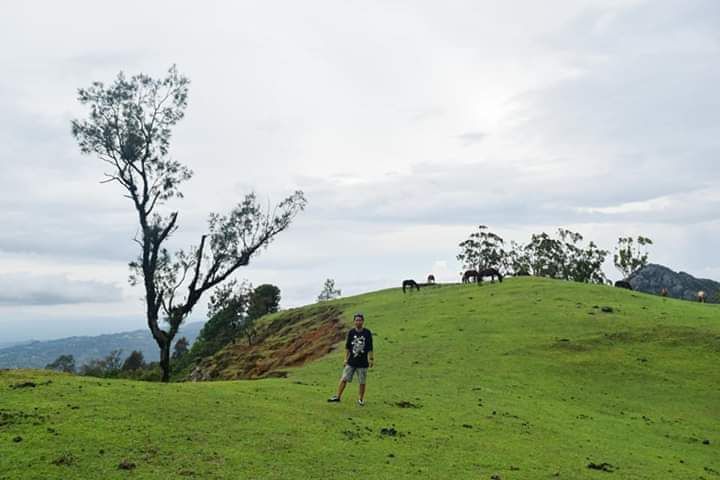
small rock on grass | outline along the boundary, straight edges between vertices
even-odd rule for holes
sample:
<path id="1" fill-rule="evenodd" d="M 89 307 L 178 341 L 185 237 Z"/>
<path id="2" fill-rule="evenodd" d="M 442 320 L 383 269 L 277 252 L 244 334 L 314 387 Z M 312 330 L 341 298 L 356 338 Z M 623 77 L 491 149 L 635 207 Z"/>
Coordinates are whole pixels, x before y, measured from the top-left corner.
<path id="1" fill-rule="evenodd" d="M 126 459 L 123 459 L 118 466 L 118 469 L 123 470 L 131 470 L 136 468 L 136 464 Z"/>
<path id="2" fill-rule="evenodd" d="M 606 472 L 611 472 L 615 471 L 616 467 L 611 464 L 605 462 L 601 463 L 597 463 L 591 462 L 587 465 L 587 468 L 595 470 L 598 470 Z"/>

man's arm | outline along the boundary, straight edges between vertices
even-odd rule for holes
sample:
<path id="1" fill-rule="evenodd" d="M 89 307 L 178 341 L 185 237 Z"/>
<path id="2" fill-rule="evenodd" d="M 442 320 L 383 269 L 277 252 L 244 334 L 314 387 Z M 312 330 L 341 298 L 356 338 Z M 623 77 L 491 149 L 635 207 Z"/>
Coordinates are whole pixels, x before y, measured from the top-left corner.
<path id="1" fill-rule="evenodd" d="M 344 365 L 348 365 L 349 358 L 351 353 L 349 349 L 347 349 L 346 348 L 345 353 Z"/>
<path id="2" fill-rule="evenodd" d="M 374 352 L 372 334 L 370 333 L 368 337 L 368 355 L 369 367 L 373 367 L 374 363 Z"/>

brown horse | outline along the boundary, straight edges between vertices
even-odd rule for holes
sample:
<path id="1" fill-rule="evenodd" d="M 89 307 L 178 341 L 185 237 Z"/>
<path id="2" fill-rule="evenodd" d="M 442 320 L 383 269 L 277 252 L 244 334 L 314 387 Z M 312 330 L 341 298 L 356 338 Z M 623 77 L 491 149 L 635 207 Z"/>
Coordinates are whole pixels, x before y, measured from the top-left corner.
<path id="1" fill-rule="evenodd" d="M 703 303 L 705 303 L 706 299 L 706 296 L 704 291 L 699 291 L 697 294 L 697 298 L 698 302 Z"/>
<path id="2" fill-rule="evenodd" d="M 414 280 L 410 279 L 408 280 L 404 280 L 402 284 L 402 289 L 404 294 L 405 293 L 407 288 L 408 288 L 412 291 L 413 288 L 417 289 L 418 292 L 420 290 L 420 286 Z"/>

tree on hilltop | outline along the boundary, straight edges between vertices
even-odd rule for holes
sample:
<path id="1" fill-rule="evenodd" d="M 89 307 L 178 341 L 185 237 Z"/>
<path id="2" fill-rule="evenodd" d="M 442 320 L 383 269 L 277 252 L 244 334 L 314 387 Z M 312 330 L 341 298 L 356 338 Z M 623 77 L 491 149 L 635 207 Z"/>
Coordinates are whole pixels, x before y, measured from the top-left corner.
<path id="1" fill-rule="evenodd" d="M 500 270 L 507 270 L 506 266 L 507 260 L 507 253 L 504 249 L 504 239 L 490 230 L 484 225 L 479 225 L 477 231 L 471 233 L 467 239 L 459 244 L 461 250 L 456 259 L 461 262 L 464 269 L 481 271 L 490 268 L 496 268 Z"/>
<path id="2" fill-rule="evenodd" d="M 210 213 L 208 231 L 200 237 L 198 245 L 172 253 L 166 247 L 167 241 L 177 229 L 179 212 L 160 213 L 160 208 L 172 199 L 182 198 L 181 184 L 191 178 L 193 171 L 169 156 L 172 129 L 184 116 L 187 105 L 189 81 L 173 65 L 164 78 L 155 79 L 143 73 L 127 78 L 122 71 L 108 87 L 99 81 L 78 90 L 78 101 L 89 108 L 88 118 L 72 121 L 72 132 L 82 153 L 96 155 L 107 167 L 105 182 L 120 184 L 137 215 L 139 227 L 135 241 L 141 250 L 138 258 L 130 263 L 130 284 L 142 284 L 144 288 L 147 325 L 160 350 L 160 363 L 163 381 L 170 381 L 170 349 L 179 328 L 205 293 L 222 284 L 274 240 L 277 235 L 287 229 L 297 214 L 306 207 L 304 193 L 298 190 L 271 209 L 264 210 L 254 193 L 249 193 L 227 214 Z"/>
<path id="3" fill-rule="evenodd" d="M 334 279 L 326 279 L 322 290 L 317 299 L 318 302 L 328 301 L 337 298 L 341 296 L 341 290 L 336 288 Z"/>
<path id="4" fill-rule="evenodd" d="M 654 244 L 650 238 L 639 236 L 635 239 L 630 236 L 626 237 L 619 237 L 618 244 L 615 249 L 614 260 L 615 267 L 623 274 L 623 279 L 627 280 L 636 272 L 648 264 L 648 245 Z"/>

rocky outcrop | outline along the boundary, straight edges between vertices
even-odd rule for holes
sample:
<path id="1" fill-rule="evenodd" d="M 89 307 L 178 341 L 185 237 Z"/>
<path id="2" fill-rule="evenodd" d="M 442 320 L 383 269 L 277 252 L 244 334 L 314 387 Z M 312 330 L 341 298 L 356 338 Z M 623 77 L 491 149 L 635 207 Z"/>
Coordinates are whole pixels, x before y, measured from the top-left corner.
<path id="1" fill-rule="evenodd" d="M 648 264 L 630 277 L 629 281 L 634 290 L 658 295 L 663 288 L 667 288 L 669 297 L 696 301 L 698 292 L 704 290 L 707 303 L 718 303 L 718 296 L 720 292 L 720 282 L 707 279 L 698 279 L 685 272 L 676 272 L 664 266 L 655 264 Z"/>

